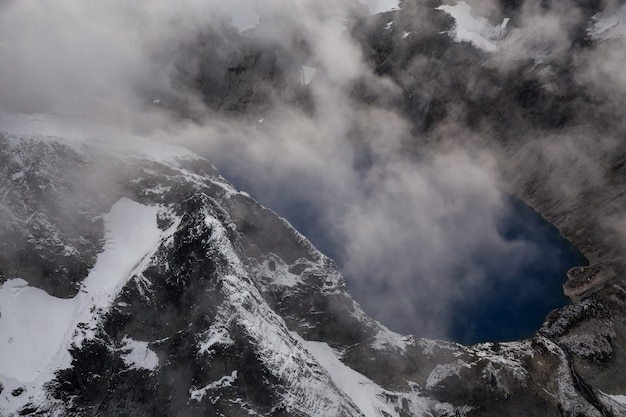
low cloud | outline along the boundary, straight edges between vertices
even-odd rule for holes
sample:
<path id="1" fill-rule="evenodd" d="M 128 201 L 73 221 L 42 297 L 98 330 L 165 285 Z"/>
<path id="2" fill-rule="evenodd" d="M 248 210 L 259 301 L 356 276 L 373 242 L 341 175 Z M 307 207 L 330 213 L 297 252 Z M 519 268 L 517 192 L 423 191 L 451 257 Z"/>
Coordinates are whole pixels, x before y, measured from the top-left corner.
<path id="1" fill-rule="evenodd" d="M 61 0 L 52 5 L 40 0 L 7 0 L 0 3 L 0 111 L 54 113 L 96 119 L 188 146 L 200 151 L 230 176 L 244 179 L 255 195 L 280 213 L 294 199 L 307 205 L 338 249 L 345 273 L 351 277 L 352 291 L 387 324 L 397 320 L 418 322 L 413 326 L 426 334 L 446 337 L 455 302 L 480 295 L 488 285 L 478 252 L 495 248 L 517 260 L 533 249 L 528 242 L 502 239 L 497 222 L 508 213 L 497 161 L 502 155 L 487 152 L 488 136 L 497 130 L 488 122 L 481 129 L 465 126 L 467 98 L 484 96 L 491 85 L 468 67 L 457 68 L 453 78 L 434 63 L 451 58 L 422 55 L 413 59 L 395 79 L 375 73 L 363 49 L 346 29 L 345 19 L 366 12 L 357 1 L 289 2 L 276 0 L 223 2 L 198 0 L 85 3 L 77 0 Z M 228 67 L 242 57 L 253 59 L 251 43 L 285 53 L 290 60 L 289 76 L 298 81 L 301 64 L 316 68 L 315 79 L 307 86 L 297 85 L 297 93 L 287 101 L 277 85 L 267 85 L 269 105 L 256 107 L 254 118 L 225 116 L 202 96 L 193 81 L 204 70 L 220 66 L 215 79 L 244 69 Z M 569 59 L 576 29 L 584 13 L 575 7 L 545 9 L 525 1 L 501 48 L 485 65 L 506 74 L 528 59 L 553 63 Z M 544 162 L 562 176 L 551 177 L 563 194 L 574 198 L 584 185 L 600 183 L 604 172 L 587 140 L 584 145 L 551 131 L 552 140 L 534 141 L 521 154 L 542 156 Z M 619 38 L 617 53 L 605 45 L 575 54 L 576 80 L 610 101 L 613 83 L 621 89 L 624 46 Z M 470 90 L 466 96 L 453 96 L 446 115 L 433 130 L 415 133 L 418 120 L 399 110 L 407 92 L 404 84 L 411 83 L 426 112 L 445 91 L 458 89 L 458 82 Z M 497 25 L 507 15 L 497 2 L 471 2 Z M 395 7 L 397 2 L 370 1 L 367 5 L 372 12 Z M 586 183 L 567 167 L 585 166 Z M 412 146 L 421 141 L 430 145 L 417 157 Z M 391 295 L 382 303 L 376 296 L 381 288 Z M 544 78 L 546 89 L 554 77 Z"/>

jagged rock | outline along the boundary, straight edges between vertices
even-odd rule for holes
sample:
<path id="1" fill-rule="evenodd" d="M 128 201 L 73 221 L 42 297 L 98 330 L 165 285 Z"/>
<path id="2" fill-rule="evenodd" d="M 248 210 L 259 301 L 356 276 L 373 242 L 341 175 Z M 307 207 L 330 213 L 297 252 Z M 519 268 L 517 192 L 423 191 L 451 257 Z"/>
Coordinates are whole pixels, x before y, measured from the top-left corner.
<path id="1" fill-rule="evenodd" d="M 607 132 L 621 132 L 614 114 L 607 114 L 574 81 L 569 61 L 537 62 L 522 59 L 512 71 L 502 72 L 489 65 L 487 54 L 470 45 L 453 42 L 448 33 L 454 21 L 437 7 L 439 2 L 403 1 L 399 11 L 354 20 L 349 28 L 373 69 L 397 82 L 405 93 L 395 100 L 379 97 L 361 80 L 351 92 L 354 100 L 373 106 L 392 106 L 413 123 L 410 147 L 421 154 L 443 139 L 438 129 L 446 123 L 458 124 L 477 134 L 465 139 L 468 146 L 486 147 L 496 154 L 509 191 L 536 209 L 584 253 L 591 265 L 570 271 L 565 290 L 575 303 L 551 313 L 536 336 L 528 340 L 467 346 L 394 334 L 367 316 L 351 298 L 335 265 L 285 221 L 229 185 L 206 160 L 183 150 L 164 149 L 158 143 L 120 140 L 117 152 L 87 141 L 34 134 L 0 133 L 0 293 L 7 298 L 30 294 L 69 314 L 54 351 L 32 375 L 0 374 L 0 412 L 4 415 L 135 416 L 194 415 L 349 416 L 363 415 L 488 416 L 515 415 L 619 416 L 625 409 L 611 394 L 626 394 L 626 334 L 625 247 L 610 227 L 597 220 L 623 216 L 626 185 L 626 153 L 623 141 L 608 151 L 581 144 L 582 150 L 601 162 L 600 185 L 574 163 L 555 167 L 528 137 L 548 138 L 553 135 L 596 138 Z M 311 110 L 307 91 L 299 75 L 308 55 L 293 57 L 277 44 L 270 50 L 232 29 L 225 40 L 207 32 L 181 50 L 181 63 L 199 55 L 199 68 L 180 67 L 180 84 L 199 91 L 207 105 L 216 112 L 257 117 L 270 109 L 275 99 Z M 131 261 L 113 286 L 94 291 L 88 279 L 98 272 L 98 262 L 116 248 L 110 227 L 116 226 L 115 213 L 130 213 L 154 240 L 137 254 L 127 247 Z M 581 176 L 580 192 L 554 196 L 553 181 L 573 172 Z M 503 1 L 504 9 L 516 16 L 523 2 Z M 184 112 L 185 103 L 164 97 L 163 105 Z M 590 2 L 582 7 L 590 17 L 598 6 Z M 571 43 L 573 49 L 590 47 L 585 39 Z M 13 319 L 2 304 L 0 321 Z M 0 347 L 24 342 L 10 336 Z M 32 328 L 14 329 L 33 335 Z M 417 13 L 427 18 L 411 19 Z"/>
<path id="2" fill-rule="evenodd" d="M 99 219 L 83 248 L 95 247 L 95 265 L 83 279 L 80 292 L 63 302 L 76 303 L 77 318 L 72 317 L 58 346 L 60 351 L 42 364 L 37 378 L 20 382 L 17 375 L 0 375 L 5 390 L 24 389 L 18 397 L 0 397 L 0 409 L 6 415 L 56 414 L 77 416 L 97 414 L 104 416 L 213 415 L 332 416 L 374 415 L 493 416 L 507 414 L 577 415 L 597 415 L 611 409 L 598 399 L 595 387 L 615 389 L 622 379 L 614 374 L 623 359 L 618 347 L 622 324 L 603 312 L 613 307 L 585 300 L 550 316 L 541 335 L 527 341 L 466 346 L 394 334 L 368 317 L 352 299 L 334 265 L 286 222 L 228 184 L 206 160 L 177 148 L 157 157 L 161 144 L 149 143 L 150 155 L 141 154 L 141 147 L 107 152 L 88 142 L 72 142 L 56 137 L 37 138 L 4 134 L 5 152 L 15 153 L 17 149 L 47 149 L 56 171 L 41 163 L 33 178 L 45 176 L 53 184 L 80 168 L 81 179 L 88 182 L 105 167 L 115 167 L 115 180 L 103 188 L 82 187 L 78 192 L 84 205 L 102 209 L 71 220 L 85 231 L 80 222 Z M 153 241 L 134 244 L 146 248 L 125 254 L 131 268 L 120 272 L 118 284 L 107 286 L 104 278 L 97 293 L 91 276 L 103 267 L 97 262 L 111 255 L 126 238 L 115 223 L 124 221 L 124 210 L 142 217 L 134 220 Z M 66 213 L 45 217 L 63 241 L 69 238 L 63 223 L 73 208 L 68 204 Z M 54 274 L 44 275 L 47 301 L 57 303 L 57 287 L 67 285 Z M 0 290 L 18 294 L 33 288 L 8 276 Z M 11 192 L 12 182 L 3 182 L 3 193 L 25 206 L 23 195 Z M 63 187 L 50 188 L 51 201 L 67 192 Z M 610 374 L 617 379 L 610 385 L 595 384 Z M 42 243 L 38 256 L 45 256 L 53 246 Z M 608 363 L 603 375 L 593 370 Z M 596 367 L 585 374 L 589 362 Z M 16 230 L 28 234 L 29 226 Z M 20 187 L 34 188 L 28 181 Z M 27 147 L 38 140 L 43 145 Z M 12 318 L 4 312 L 0 320 Z"/>

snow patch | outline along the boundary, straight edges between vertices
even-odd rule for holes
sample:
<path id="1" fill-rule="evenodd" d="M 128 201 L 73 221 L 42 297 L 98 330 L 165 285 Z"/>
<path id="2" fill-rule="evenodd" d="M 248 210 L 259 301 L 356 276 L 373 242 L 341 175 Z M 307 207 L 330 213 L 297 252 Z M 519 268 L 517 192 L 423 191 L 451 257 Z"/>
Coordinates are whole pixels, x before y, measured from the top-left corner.
<path id="1" fill-rule="evenodd" d="M 234 344 L 234 342 L 230 336 L 228 329 L 224 327 L 219 327 L 213 324 L 206 334 L 206 338 L 198 345 L 200 355 L 201 354 L 206 353 L 213 354 L 213 347 L 218 346 L 226 346 Z"/>
<path id="2" fill-rule="evenodd" d="M 26 392 L 18 397 L 0 396 L 0 414 L 13 415 L 26 401 L 46 396 L 42 386 L 54 377 L 54 372 L 71 366 L 71 357 L 69 350 L 72 345 L 80 346 L 83 340 L 92 336 L 101 313 L 108 309 L 121 289 L 133 274 L 145 267 L 151 255 L 158 247 L 163 233 L 156 225 L 156 215 L 160 208 L 141 205 L 123 197 L 104 215 L 106 243 L 93 268 L 83 282 L 79 292 L 73 299 L 62 299 L 51 296 L 41 289 L 28 286 L 27 282 L 18 278 L 6 281 L 0 289 L 0 379 L 4 385 L 23 387 Z M 155 358 L 145 351 L 143 366 L 152 366 Z"/>
<path id="3" fill-rule="evenodd" d="M 289 272 L 289 267 L 281 258 L 271 255 L 266 259 L 255 270 L 255 275 L 259 276 L 265 285 L 273 285 L 281 287 L 294 287 L 303 282 L 301 276 Z"/>
<path id="4" fill-rule="evenodd" d="M 468 366 L 466 363 L 458 359 L 457 362 L 453 364 L 440 364 L 436 366 L 431 372 L 428 377 L 426 383 L 426 388 L 430 389 L 436 386 L 442 381 L 447 378 L 451 376 L 458 375 L 461 369 Z"/>
<path id="5" fill-rule="evenodd" d="M 292 333 L 295 338 L 299 338 L 301 342 L 306 348 L 325 369 L 329 373 L 334 384 L 346 394 L 366 417 L 377 417 L 381 416 L 383 411 L 391 415 L 395 414 L 394 410 L 389 408 L 379 396 L 383 394 L 383 389 L 361 374 L 343 364 L 338 358 L 336 352 L 325 343 L 321 342 L 317 342 L 305 341 L 296 334 Z"/>
<path id="6" fill-rule="evenodd" d="M 379 350 L 396 349 L 405 352 L 408 338 L 397 333 L 391 331 L 387 328 L 381 324 L 379 324 L 380 329 L 374 338 L 374 341 L 369 345 L 373 348 Z"/>
<path id="7" fill-rule="evenodd" d="M 475 46 L 488 52 L 493 52 L 497 50 L 497 43 L 504 35 L 509 21 L 506 17 L 500 25 L 494 26 L 484 17 L 476 16 L 472 14 L 470 5 L 462 1 L 454 5 L 443 5 L 438 7 L 437 10 L 441 10 L 447 13 L 455 19 L 455 28 L 451 31 L 454 37 L 457 42 L 469 42 L 475 45 Z"/>
<path id="8" fill-rule="evenodd" d="M 386 397 L 392 397 L 393 393 L 385 390 L 369 379 L 341 362 L 339 353 L 323 342 L 304 341 L 296 332 L 291 332 L 292 336 L 300 342 L 316 360 L 329 373 L 334 384 L 348 396 L 365 417 L 373 417 L 394 416 L 398 414 L 394 407 L 385 400 Z M 426 411 L 428 407 L 418 400 L 416 404 L 412 404 L 412 411 L 417 415 L 429 415 Z"/>
<path id="9" fill-rule="evenodd" d="M 125 284 L 131 273 L 152 249 L 156 250 L 156 246 L 160 243 L 162 232 L 157 226 L 156 218 L 161 207 L 153 206 L 145 206 L 126 198 L 122 198 L 103 216 L 107 238 L 104 252 L 100 254 L 95 265 L 82 285 L 81 292 L 88 294 L 93 302 L 111 299 L 116 296 L 121 284 Z"/>
<path id="10" fill-rule="evenodd" d="M 156 353 L 149 349 L 147 342 L 138 341 L 125 337 L 123 340 L 124 345 L 121 349 L 128 352 L 121 355 L 121 356 L 125 364 L 132 369 L 137 369 L 154 370 L 158 367 L 159 363 Z"/>
<path id="11" fill-rule="evenodd" d="M 626 411 L 626 395 L 608 394 L 600 390 L 598 390 L 600 394 L 599 399 L 607 406 L 613 409 L 614 412 L 622 411 Z"/>
<path id="12" fill-rule="evenodd" d="M 6 281 L 0 288 L 0 353 L 0 374 L 24 382 L 31 382 L 36 378 L 38 371 L 50 362 L 65 339 L 68 331 L 67 326 L 72 321 L 76 306 L 75 300 L 52 297 L 43 290 L 29 286 L 25 280 L 18 278 Z"/>
<path id="13" fill-rule="evenodd" d="M 607 394 L 608 397 L 617 402 L 623 405 L 626 405 L 626 395 L 609 395 Z"/>
<path id="14" fill-rule="evenodd" d="M 209 390 L 232 386 L 234 382 L 237 378 L 237 371 L 235 370 L 229 375 L 225 376 L 214 382 L 200 389 L 191 388 L 189 392 L 191 400 L 197 401 L 201 401 Z"/>
<path id="15" fill-rule="evenodd" d="M 532 348 L 527 340 L 522 342 L 503 342 L 498 344 L 499 351 L 496 355 L 493 351 L 494 344 L 489 342 L 478 344 L 468 348 L 473 353 L 478 357 L 486 359 L 493 363 L 497 364 L 511 371 L 513 376 L 521 382 L 525 381 L 528 377 L 528 373 L 519 357 L 532 356 Z"/>

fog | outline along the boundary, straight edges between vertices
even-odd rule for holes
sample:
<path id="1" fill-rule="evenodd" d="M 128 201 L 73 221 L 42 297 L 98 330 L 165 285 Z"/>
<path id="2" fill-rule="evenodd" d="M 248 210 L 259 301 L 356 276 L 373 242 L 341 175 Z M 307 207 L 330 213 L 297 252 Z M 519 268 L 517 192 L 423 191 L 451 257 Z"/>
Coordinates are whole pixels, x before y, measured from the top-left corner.
<path id="1" fill-rule="evenodd" d="M 411 320 L 425 334 L 446 338 L 458 300 L 481 296 L 487 277 L 475 254 L 495 247 L 515 260 L 536 249 L 524 240 L 506 240 L 499 234 L 497 221 L 508 214 L 502 195 L 522 174 L 501 167 L 501 149 L 488 143 L 496 129 L 488 121 L 479 131 L 464 125 L 466 101 L 454 96 L 445 117 L 432 129 L 415 132 L 418 121 L 398 109 L 408 93 L 402 77 L 377 72 L 360 44 L 347 29 L 352 19 L 398 7 L 397 2 L 371 0 L 366 6 L 355 1 L 271 0 L 224 2 L 209 0 L 106 2 L 9 0 L 0 2 L 0 112 L 50 113 L 89 119 L 192 148 L 249 185 L 253 194 L 279 213 L 288 205 L 286 194 L 302 203 L 328 233 L 342 258 L 343 272 L 362 284 L 350 289 L 366 300 L 382 288 L 392 289 L 393 298 L 384 303 L 365 301 L 386 320 Z M 572 50 L 583 25 L 591 26 L 586 8 L 562 0 L 547 8 L 526 1 L 515 13 L 511 28 L 494 53 L 484 58 L 484 67 L 509 75 L 529 59 L 546 66 L 543 88 L 558 90 L 560 78 L 549 71 L 564 60 L 572 68 L 574 81 L 599 102 L 597 109 L 616 126 L 600 134 L 593 118 L 580 121 L 591 135 L 560 129 L 538 132 L 528 127 L 527 144 L 515 148 L 519 155 L 542 155 L 543 164 L 556 172 L 549 187 L 564 198 L 574 199 L 588 185 L 604 183 L 606 155 L 616 148 L 623 123 L 614 117 L 626 91 L 623 69 L 625 47 L 622 26 L 611 27 L 610 39 L 587 49 Z M 231 65 L 252 44 L 278 51 L 288 69 L 277 82 L 260 83 L 268 99 L 237 112 L 223 112 L 225 100 L 214 106 L 191 81 L 207 69 Z M 403 75 L 415 88 L 411 94 L 434 98 L 454 89 L 455 77 L 430 71 L 436 58 L 425 56 L 412 60 Z M 472 9 L 498 24 L 511 11 L 494 1 L 471 1 Z M 459 74 L 465 89 L 486 95 L 484 84 L 471 84 L 473 73 Z M 297 83 L 302 65 L 315 68 L 315 75 L 307 86 Z M 623 237 L 623 218 L 605 222 L 608 231 Z M 200 46 L 194 42 L 206 33 L 209 40 Z M 416 23 L 425 18 L 417 14 L 408 16 Z M 620 5 L 607 5 L 609 15 Z M 204 87 L 220 92 L 209 81 Z"/>

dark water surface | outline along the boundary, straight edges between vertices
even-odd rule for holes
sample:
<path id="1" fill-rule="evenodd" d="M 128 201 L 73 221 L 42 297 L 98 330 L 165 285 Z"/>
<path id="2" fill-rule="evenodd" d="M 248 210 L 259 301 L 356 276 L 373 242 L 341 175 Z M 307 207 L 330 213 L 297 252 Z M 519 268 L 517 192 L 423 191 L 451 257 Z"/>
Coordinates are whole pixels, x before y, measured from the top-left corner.
<path id="1" fill-rule="evenodd" d="M 522 262 L 512 262 L 513 268 L 501 267 L 507 260 L 499 257 L 498 253 L 485 253 L 481 259 L 488 276 L 495 278 L 486 280 L 492 285 L 480 300 L 468 300 L 464 303 L 457 305 L 457 316 L 453 323 L 450 335 L 456 341 L 467 344 L 488 341 L 505 341 L 529 337 L 539 328 L 548 312 L 568 304 L 569 300 L 563 293 L 562 285 L 566 278 L 566 271 L 574 266 L 587 265 L 586 259 L 573 245 L 562 237 L 558 229 L 525 204 L 513 198 L 508 198 L 507 203 L 509 207 L 507 218 L 499 219 L 499 233 L 506 240 L 522 240 L 528 243 L 534 250 L 525 252 L 526 256 Z"/>
<path id="2" fill-rule="evenodd" d="M 541 325 L 548 311 L 567 305 L 569 301 L 563 294 L 562 285 L 566 278 L 566 271 L 574 266 L 587 264 L 586 260 L 578 250 L 560 235 L 559 231 L 528 206 L 513 198 L 506 198 L 506 216 L 497 220 L 499 234 L 506 241 L 524 241 L 526 248 L 522 259 L 509 251 L 491 247 L 488 251 L 479 251 L 472 263 L 481 266 L 486 276 L 485 285 L 479 297 L 467 297 L 453 304 L 451 325 L 446 332 L 447 339 L 465 344 L 492 341 L 509 341 L 531 336 Z M 332 231 L 325 229 L 320 221 L 321 215 L 316 208 L 304 200 L 288 193 L 269 197 L 255 192 L 253 184 L 228 171 L 227 167 L 218 167 L 237 188 L 248 191 L 262 204 L 275 210 L 313 243 L 322 252 L 335 260 L 340 269 L 343 263 L 342 250 L 333 239 Z M 367 304 L 378 301 L 370 299 L 359 299 L 359 286 L 368 279 L 362 276 L 352 277 L 344 273 L 347 284 L 355 300 L 360 303 L 364 310 L 394 331 L 425 337 L 441 336 L 429 334 L 420 334 L 420 328 L 412 328 L 411 321 L 401 320 L 395 324 L 375 316 L 377 311 Z M 382 304 L 385 297 L 391 297 L 382 289 L 378 295 Z M 462 265 L 458 274 L 467 273 Z"/>

